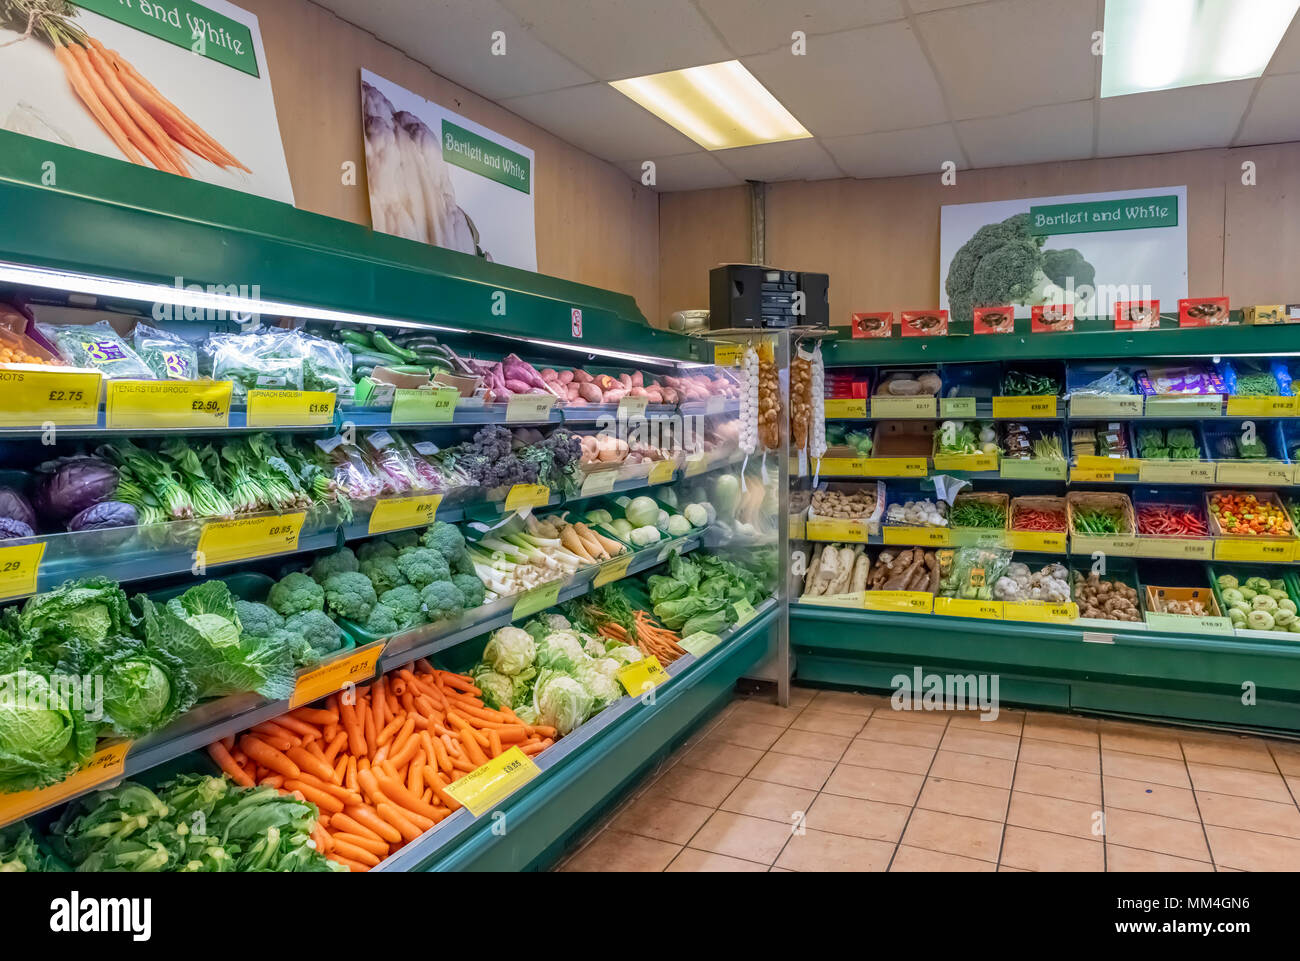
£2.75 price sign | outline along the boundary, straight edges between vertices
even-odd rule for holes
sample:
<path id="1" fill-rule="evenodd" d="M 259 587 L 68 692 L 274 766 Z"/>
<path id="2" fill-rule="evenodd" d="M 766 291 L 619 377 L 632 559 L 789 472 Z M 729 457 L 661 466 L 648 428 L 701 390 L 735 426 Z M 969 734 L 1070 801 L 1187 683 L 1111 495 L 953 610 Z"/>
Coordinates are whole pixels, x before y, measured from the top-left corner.
<path id="1" fill-rule="evenodd" d="M 49 423 L 59 426 L 87 426 L 97 424 L 101 382 L 99 372 L 45 371 L 7 369 L 0 372 L 0 427 L 33 427 Z"/>

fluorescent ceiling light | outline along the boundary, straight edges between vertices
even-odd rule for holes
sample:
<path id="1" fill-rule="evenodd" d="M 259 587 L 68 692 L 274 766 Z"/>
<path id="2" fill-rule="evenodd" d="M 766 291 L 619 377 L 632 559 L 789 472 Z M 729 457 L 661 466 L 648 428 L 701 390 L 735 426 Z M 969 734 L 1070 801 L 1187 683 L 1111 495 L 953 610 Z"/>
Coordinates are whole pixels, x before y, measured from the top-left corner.
<path id="1" fill-rule="evenodd" d="M 729 61 L 612 82 L 612 86 L 708 150 L 714 150 L 808 138 L 812 136 L 738 60 Z"/>
<path id="2" fill-rule="evenodd" d="M 1300 7 L 1300 0 L 1105 0 L 1105 50 L 1100 94 L 1103 98 L 1173 88 L 1260 77 Z"/>

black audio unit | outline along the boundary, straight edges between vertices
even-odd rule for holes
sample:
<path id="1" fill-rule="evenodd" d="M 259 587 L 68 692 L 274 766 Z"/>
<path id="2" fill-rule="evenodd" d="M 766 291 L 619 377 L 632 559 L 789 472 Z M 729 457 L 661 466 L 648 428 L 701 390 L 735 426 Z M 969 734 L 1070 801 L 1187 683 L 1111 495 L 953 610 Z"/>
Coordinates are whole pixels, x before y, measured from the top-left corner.
<path id="1" fill-rule="evenodd" d="M 754 265 L 724 265 L 710 271 L 710 329 L 752 328 L 779 328 L 811 326 L 829 327 L 828 275 L 784 270 Z"/>

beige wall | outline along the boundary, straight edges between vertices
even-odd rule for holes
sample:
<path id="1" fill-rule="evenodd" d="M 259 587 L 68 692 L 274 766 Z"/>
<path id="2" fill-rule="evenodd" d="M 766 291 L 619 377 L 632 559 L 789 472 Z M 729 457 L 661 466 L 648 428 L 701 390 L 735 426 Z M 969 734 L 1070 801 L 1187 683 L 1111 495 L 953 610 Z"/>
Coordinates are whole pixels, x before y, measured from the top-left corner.
<path id="1" fill-rule="evenodd" d="M 768 263 L 779 267 L 827 272 L 831 279 L 831 322 L 846 325 L 852 312 L 925 308 L 938 303 L 939 207 L 946 204 L 1186 184 L 1189 192 L 1189 294 L 1227 294 L 1234 304 L 1300 302 L 1300 142 L 1275 146 L 1193 152 L 958 172 L 956 186 L 942 187 L 937 174 L 902 178 L 778 183 L 768 187 L 766 205 Z M 719 262 L 748 259 L 747 187 L 667 195 L 661 199 L 661 309 L 665 314 L 684 307 L 707 306 L 707 271 Z M 1242 162 L 1255 162 L 1257 186 L 1242 185 Z"/>
<path id="2" fill-rule="evenodd" d="M 277 112 L 298 208 L 368 225 L 370 221 L 362 137 L 359 72 L 363 67 L 534 149 L 536 156 L 536 233 L 540 272 L 633 295 L 649 320 L 659 317 L 658 197 L 609 164 L 575 148 L 517 116 L 433 73 L 430 69 L 307 0 L 237 0 L 259 18 L 273 85 Z M 341 164 L 354 160 L 361 175 L 357 187 L 342 186 Z"/>

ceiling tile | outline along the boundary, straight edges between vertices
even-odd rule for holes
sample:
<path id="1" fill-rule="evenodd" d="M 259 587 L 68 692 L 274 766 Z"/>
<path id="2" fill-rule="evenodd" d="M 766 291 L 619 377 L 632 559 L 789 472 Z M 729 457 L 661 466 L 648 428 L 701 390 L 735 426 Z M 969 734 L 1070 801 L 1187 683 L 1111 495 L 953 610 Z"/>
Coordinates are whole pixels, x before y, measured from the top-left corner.
<path id="1" fill-rule="evenodd" d="M 593 78 L 540 41 L 495 0 L 389 0 L 383 4 L 367 0 L 320 0 L 320 4 L 349 22 L 363 28 L 447 78 L 487 98 L 495 100 L 591 82 Z M 491 53 L 493 31 L 505 33 L 506 53 L 500 56 Z"/>
<path id="2" fill-rule="evenodd" d="M 505 5 L 542 41 L 601 80 L 621 79 L 734 59 L 690 0 L 656 0 L 652 4 L 639 0 L 504 0 Z"/>
<path id="3" fill-rule="evenodd" d="M 746 58 L 742 61 L 809 131 L 818 136 L 836 136 L 931 125 L 947 120 L 939 87 L 910 27 L 902 21 L 819 37 L 809 37 L 807 55 L 795 56 L 788 49 Z"/>
<path id="4" fill-rule="evenodd" d="M 744 180 L 756 180 L 766 182 L 831 179 L 844 176 L 832 159 L 816 140 L 801 140 L 751 146 L 718 151 L 713 154 L 721 164 Z"/>
<path id="5" fill-rule="evenodd" d="M 810 35 L 826 34 L 902 18 L 904 13 L 900 0 L 857 0 L 849 4 L 841 0 L 804 0 L 796 6 L 775 13 L 771 0 L 697 0 L 700 8 L 713 23 L 731 50 L 740 57 L 783 48 L 788 52 L 792 43 L 792 33 L 799 29 Z"/>
<path id="6" fill-rule="evenodd" d="M 703 151 L 670 157 L 646 158 L 655 162 L 656 183 L 650 188 L 661 192 L 672 192 L 733 186 L 742 183 L 742 179 L 721 165 L 713 154 Z M 642 161 L 621 162 L 618 166 L 640 184 L 643 175 Z"/>
<path id="7" fill-rule="evenodd" d="M 1300 73 L 1262 78 L 1237 142 L 1240 145 L 1300 141 L 1300 109 L 1296 108 L 1300 100 Z"/>
<path id="8" fill-rule="evenodd" d="M 503 106 L 569 142 L 603 159 L 617 162 L 688 153 L 697 147 L 694 143 L 607 84 L 596 83 L 500 101 Z"/>
<path id="9" fill-rule="evenodd" d="M 1091 157 L 1093 148 L 1094 101 L 1086 100 L 1074 103 L 1034 108 L 1007 116 L 963 121 L 956 124 L 959 137 L 970 161 L 976 168 L 1065 161 Z"/>
<path id="10" fill-rule="evenodd" d="M 1271 75 L 1300 72 L 1300 15 L 1298 15 L 1283 38 L 1266 72 Z"/>
<path id="11" fill-rule="evenodd" d="M 984 0 L 909 0 L 909 5 L 913 13 L 917 14 L 966 5 L 976 3 L 984 2 Z"/>
<path id="12" fill-rule="evenodd" d="M 1097 24 L 1097 5 L 1091 0 L 1000 0 L 941 11 L 914 18 L 941 80 L 954 120 L 1011 113 L 1037 106 L 1083 100 L 1095 96 L 1095 63 L 1088 41 Z"/>
<path id="13" fill-rule="evenodd" d="M 1193 86 L 1105 99 L 1100 100 L 1098 151 L 1100 156 L 1119 156 L 1180 151 L 1225 146 L 1231 142 L 1246 109 L 1255 80 Z"/>
<path id="14" fill-rule="evenodd" d="M 829 139 L 822 141 L 843 171 L 855 178 L 885 177 L 932 173 L 938 178 L 943 162 L 952 161 L 960 167 L 964 166 L 956 134 L 948 123 L 924 128 Z"/>

